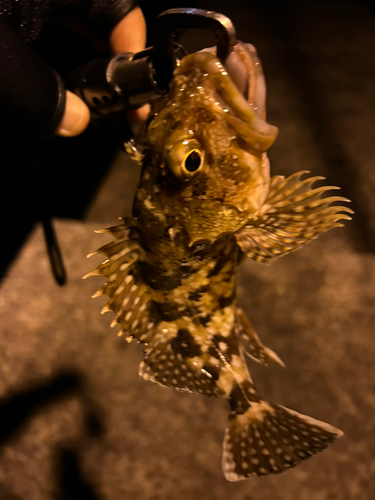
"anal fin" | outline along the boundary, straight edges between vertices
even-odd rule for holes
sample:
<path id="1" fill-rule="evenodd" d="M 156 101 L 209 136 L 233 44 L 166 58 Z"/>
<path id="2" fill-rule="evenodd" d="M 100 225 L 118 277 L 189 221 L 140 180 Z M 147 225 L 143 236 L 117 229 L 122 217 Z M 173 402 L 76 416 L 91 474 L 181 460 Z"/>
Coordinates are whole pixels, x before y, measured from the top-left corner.
<path id="1" fill-rule="evenodd" d="M 225 395 L 216 383 L 219 377 L 219 373 L 220 367 L 209 362 L 205 362 L 205 356 L 199 352 L 199 346 L 194 343 L 194 339 L 188 337 L 188 332 L 179 333 L 175 336 L 168 338 L 162 332 L 163 324 L 160 324 L 158 333 L 154 336 L 151 343 L 146 350 L 144 361 L 140 364 L 139 375 L 145 379 L 157 383 L 162 386 L 176 389 L 182 391 L 193 393 L 198 393 L 209 397 L 221 396 Z"/>

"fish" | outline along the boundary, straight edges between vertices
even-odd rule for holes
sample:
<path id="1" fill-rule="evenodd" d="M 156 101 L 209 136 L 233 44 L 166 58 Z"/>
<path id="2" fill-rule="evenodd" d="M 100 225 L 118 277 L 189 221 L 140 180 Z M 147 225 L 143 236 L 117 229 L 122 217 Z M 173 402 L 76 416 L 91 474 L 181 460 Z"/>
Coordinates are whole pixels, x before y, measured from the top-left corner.
<path id="1" fill-rule="evenodd" d="M 334 186 L 315 186 L 323 178 L 302 170 L 287 177 L 271 176 L 267 151 L 276 139 L 278 129 L 266 121 L 264 76 L 255 48 L 249 44 L 236 43 L 234 54 L 246 69 L 247 83 L 241 91 L 223 63 L 210 51 L 203 51 L 185 56 L 175 70 L 168 94 L 150 120 L 139 142 L 142 146 L 142 170 L 134 201 L 132 217 L 123 217 L 117 225 L 98 231 L 113 236 L 111 241 L 89 255 L 104 254 L 105 260 L 87 276 L 101 276 L 107 279 L 94 297 L 104 294 L 110 299 L 101 312 L 113 311 L 116 315 L 110 326 L 120 325 L 119 334 L 144 344 L 145 349 L 139 372 L 143 379 L 188 393 L 225 398 L 229 403 L 229 417 L 223 443 L 222 466 L 226 480 L 233 481 L 286 471 L 325 448 L 344 433 L 331 425 L 262 399 L 255 387 L 247 363 L 247 357 L 265 365 L 285 366 L 278 355 L 262 343 L 244 312 L 238 305 L 236 295 L 236 269 L 246 256 L 260 263 L 268 263 L 300 248 L 327 230 L 342 226 L 342 220 L 350 220 L 351 209 L 346 206 L 347 198 L 327 194 Z"/>

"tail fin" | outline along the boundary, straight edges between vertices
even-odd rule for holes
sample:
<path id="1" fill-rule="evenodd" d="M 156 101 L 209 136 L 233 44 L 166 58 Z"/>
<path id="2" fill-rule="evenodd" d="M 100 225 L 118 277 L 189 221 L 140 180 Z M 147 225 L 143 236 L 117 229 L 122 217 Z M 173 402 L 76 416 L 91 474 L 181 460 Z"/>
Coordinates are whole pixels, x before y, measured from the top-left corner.
<path id="1" fill-rule="evenodd" d="M 285 407 L 261 401 L 253 404 L 244 414 L 231 414 L 224 441 L 222 464 L 225 477 L 230 481 L 238 481 L 249 477 L 280 473 L 295 466 L 312 455 L 324 450 L 330 443 L 343 435 L 342 431 L 326 423 L 296 412 Z"/>

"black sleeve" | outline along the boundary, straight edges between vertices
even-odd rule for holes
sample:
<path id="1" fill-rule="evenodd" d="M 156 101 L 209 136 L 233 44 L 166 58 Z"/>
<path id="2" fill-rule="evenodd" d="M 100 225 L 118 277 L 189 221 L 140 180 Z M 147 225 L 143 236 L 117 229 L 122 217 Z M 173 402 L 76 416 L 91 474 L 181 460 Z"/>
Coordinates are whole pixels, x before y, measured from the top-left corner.
<path id="1" fill-rule="evenodd" d="M 6 22 L 12 26 L 26 41 L 31 42 L 35 41 L 39 36 L 43 30 L 44 26 L 53 18 L 57 18 L 61 17 L 79 20 L 85 22 L 92 31 L 103 37 L 107 37 L 112 28 L 128 13 L 138 4 L 138 0 L 44 0 L 40 1 L 34 0 L 0 0 L 0 14 Z"/>
<path id="2" fill-rule="evenodd" d="M 1 117 L 6 135 L 33 138 L 39 138 L 52 135 L 62 118 L 65 106 L 65 90 L 59 76 L 41 60 L 34 50 L 6 23 L 0 17 L 0 101 Z"/>
<path id="3" fill-rule="evenodd" d="M 92 29 L 100 35 L 105 36 L 109 33 L 116 24 L 138 4 L 137 0 L 92 0 L 89 12 L 89 22 Z"/>

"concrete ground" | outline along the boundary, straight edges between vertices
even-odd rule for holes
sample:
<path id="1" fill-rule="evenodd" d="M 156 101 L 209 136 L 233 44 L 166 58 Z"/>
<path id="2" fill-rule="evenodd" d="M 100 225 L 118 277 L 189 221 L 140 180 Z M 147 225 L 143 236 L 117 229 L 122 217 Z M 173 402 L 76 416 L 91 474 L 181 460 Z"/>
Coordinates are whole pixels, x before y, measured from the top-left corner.
<path id="1" fill-rule="evenodd" d="M 58 220 L 56 226 L 68 274 L 68 283 L 63 287 L 56 286 L 49 268 L 41 228 L 36 226 L 0 286 L 0 500 L 188 500 L 196 498 L 210 500 L 363 500 L 375 498 L 375 348 L 373 337 L 375 318 L 375 16 L 369 9 L 351 2 L 314 2 L 268 12 L 267 2 L 255 2 L 251 9 L 243 1 L 226 8 L 227 4 L 202 2 L 200 6 L 228 13 L 236 25 L 239 39 L 255 43 L 264 66 L 268 85 L 268 120 L 280 127 L 280 134 L 270 153 L 272 172 L 287 175 L 306 168 L 316 175 L 325 175 L 330 183 L 343 187 L 342 194 L 350 198 L 357 215 L 344 228 L 333 230 L 304 248 L 266 267 L 247 260 L 239 269 L 239 300 L 266 345 L 274 349 L 286 364 L 286 369 L 250 366 L 255 383 L 264 398 L 329 422 L 345 431 L 345 436 L 324 452 L 282 475 L 230 483 L 223 478 L 220 463 L 222 440 L 227 418 L 226 401 L 186 395 L 144 381 L 137 375 L 142 350 L 136 345 L 128 345 L 109 328 L 109 315 L 98 314 L 106 298 L 90 299 L 101 283 L 101 278 L 81 279 L 101 258 L 84 259 L 86 254 L 108 239 L 92 231 L 115 223 L 118 216 L 129 215 L 139 169 L 120 153 L 82 221 Z"/>

